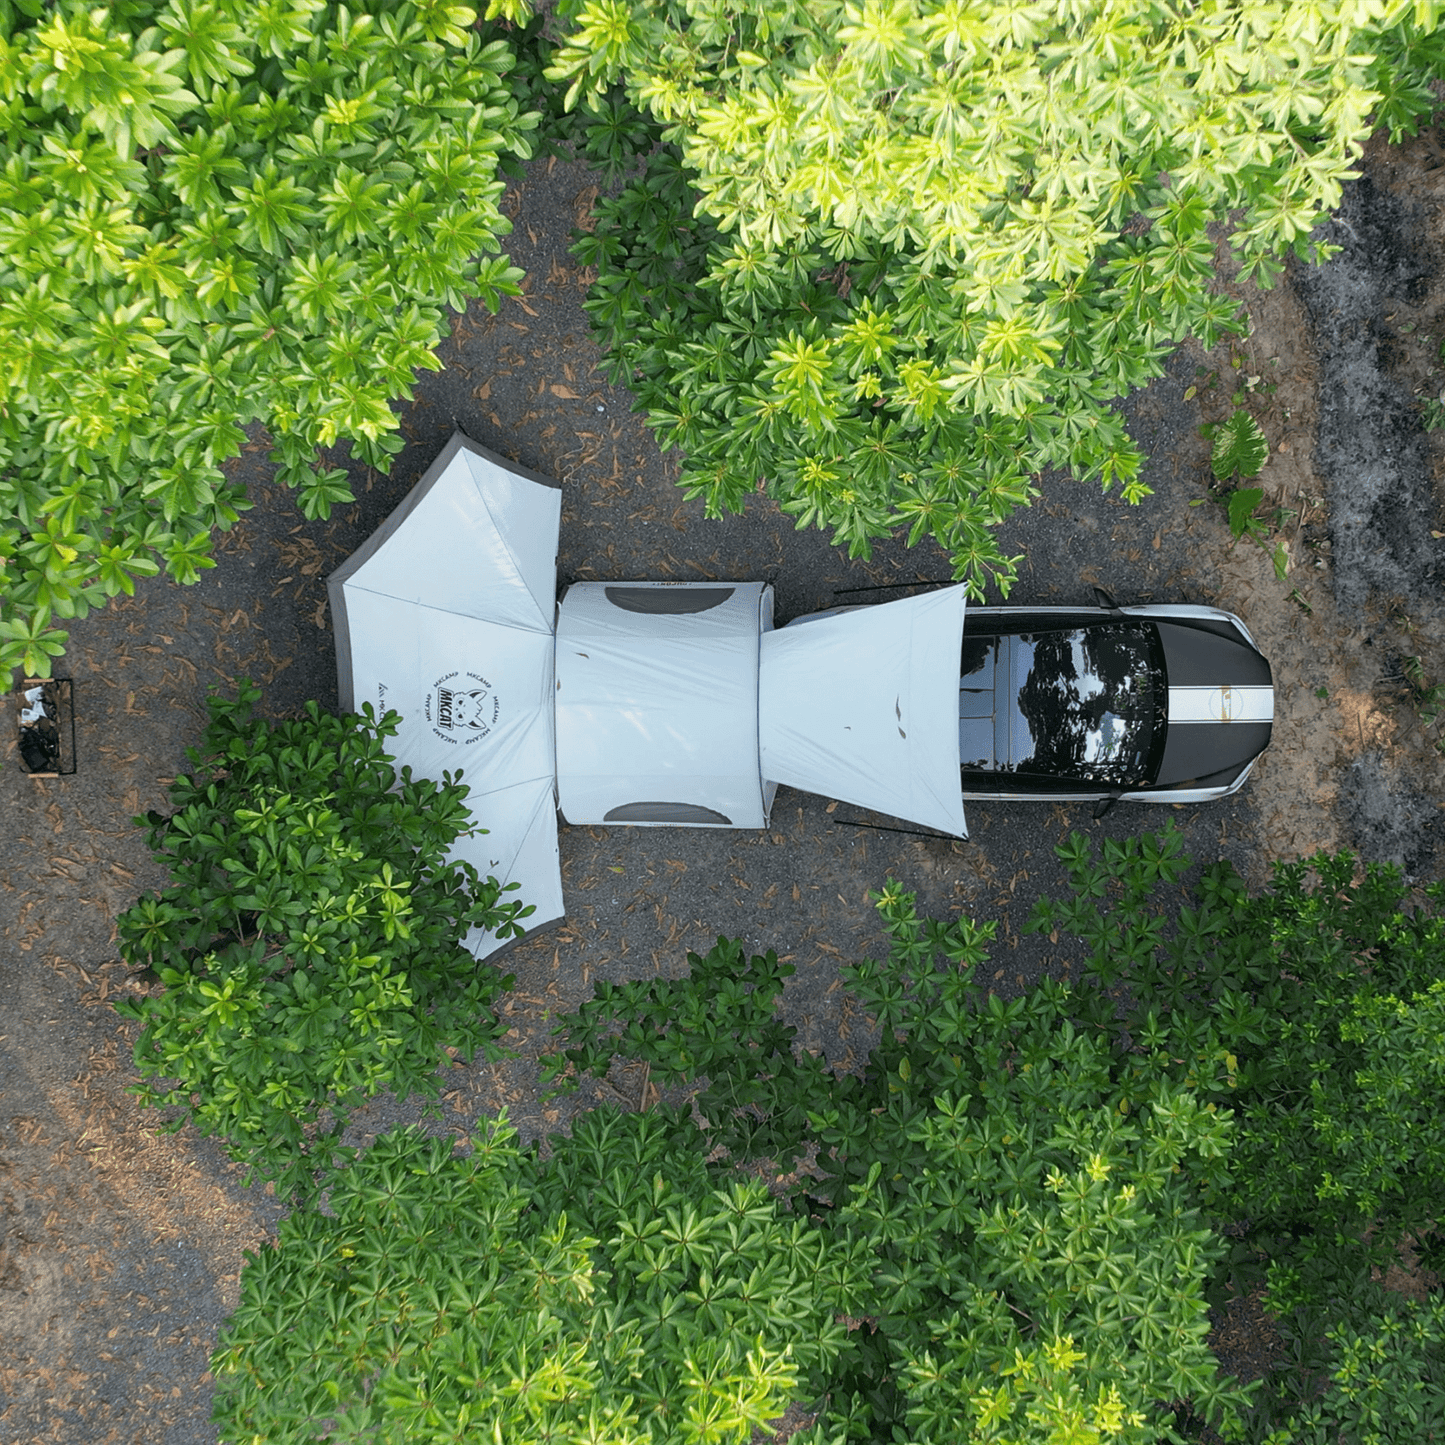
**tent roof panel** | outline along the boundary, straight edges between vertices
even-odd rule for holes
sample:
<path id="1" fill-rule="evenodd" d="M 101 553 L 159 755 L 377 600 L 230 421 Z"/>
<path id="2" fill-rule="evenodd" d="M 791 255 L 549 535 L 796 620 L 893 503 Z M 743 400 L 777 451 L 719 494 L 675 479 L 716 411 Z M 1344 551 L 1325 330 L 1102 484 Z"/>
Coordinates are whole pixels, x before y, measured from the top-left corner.
<path id="1" fill-rule="evenodd" d="M 706 608 L 708 585 L 579 583 L 569 589 L 559 611 L 556 702 L 559 800 L 564 816 L 572 823 L 599 823 L 622 820 L 664 823 L 686 816 L 696 822 L 706 809 L 736 827 L 764 827 L 767 809 L 757 760 L 758 631 L 771 616 L 771 589 L 762 583 L 710 585 L 720 600 Z"/>
<path id="2" fill-rule="evenodd" d="M 412 490 L 367 543 L 328 580 L 335 612 L 341 590 L 359 587 L 404 601 L 428 605 L 538 631 L 551 631 L 555 614 L 555 561 L 560 520 L 560 490 L 457 433 Z"/>

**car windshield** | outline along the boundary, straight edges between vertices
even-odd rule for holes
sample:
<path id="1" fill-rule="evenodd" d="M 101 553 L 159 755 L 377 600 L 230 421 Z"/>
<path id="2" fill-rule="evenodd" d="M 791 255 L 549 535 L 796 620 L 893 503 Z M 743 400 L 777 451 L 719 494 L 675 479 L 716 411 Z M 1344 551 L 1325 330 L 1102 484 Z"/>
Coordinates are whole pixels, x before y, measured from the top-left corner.
<path id="1" fill-rule="evenodd" d="M 1144 625 L 1116 624 L 1112 626 L 965 639 L 960 695 L 961 760 L 963 768 L 1070 779 L 1109 785 L 1138 783 L 1146 777 L 1155 731 L 1156 700 L 1163 685 L 1158 668 L 1154 630 Z"/>

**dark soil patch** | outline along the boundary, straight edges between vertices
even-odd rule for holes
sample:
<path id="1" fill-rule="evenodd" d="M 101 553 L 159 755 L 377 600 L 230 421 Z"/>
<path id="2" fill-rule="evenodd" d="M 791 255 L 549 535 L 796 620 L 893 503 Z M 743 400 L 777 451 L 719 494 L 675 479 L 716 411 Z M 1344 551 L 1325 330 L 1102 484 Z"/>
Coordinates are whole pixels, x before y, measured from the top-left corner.
<path id="1" fill-rule="evenodd" d="M 1328 484 L 1336 596 L 1344 611 L 1357 614 L 1368 598 L 1397 597 L 1416 604 L 1432 590 L 1439 553 L 1430 536 L 1433 511 L 1430 457 L 1416 400 L 1392 371 L 1398 355 L 1385 315 L 1392 302 L 1418 306 L 1428 296 L 1432 259 L 1419 241 L 1424 219 L 1421 206 L 1384 190 L 1367 175 L 1347 189 L 1342 206 L 1318 234 L 1340 249 L 1328 266 L 1296 269 L 1292 281 L 1308 308 L 1319 358 L 1321 401 L 1315 463 Z"/>
<path id="2" fill-rule="evenodd" d="M 1364 855 L 1400 867 L 1408 877 L 1418 876 L 1428 868 L 1445 833 L 1445 816 L 1420 792 L 1402 781 L 1379 752 L 1367 752 L 1352 762 L 1341 787 L 1341 802 L 1351 833 Z"/>

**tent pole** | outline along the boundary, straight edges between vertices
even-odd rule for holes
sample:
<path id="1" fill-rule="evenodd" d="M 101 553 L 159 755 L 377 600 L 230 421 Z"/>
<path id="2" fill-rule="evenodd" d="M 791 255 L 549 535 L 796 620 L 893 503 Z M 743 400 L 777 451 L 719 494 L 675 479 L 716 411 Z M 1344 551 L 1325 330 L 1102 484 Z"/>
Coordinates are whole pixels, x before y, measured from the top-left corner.
<path id="1" fill-rule="evenodd" d="M 919 579 L 911 581 L 832 590 L 832 596 L 886 590 L 895 590 L 912 587 L 933 586 L 949 586 L 956 585 L 953 579 Z"/>

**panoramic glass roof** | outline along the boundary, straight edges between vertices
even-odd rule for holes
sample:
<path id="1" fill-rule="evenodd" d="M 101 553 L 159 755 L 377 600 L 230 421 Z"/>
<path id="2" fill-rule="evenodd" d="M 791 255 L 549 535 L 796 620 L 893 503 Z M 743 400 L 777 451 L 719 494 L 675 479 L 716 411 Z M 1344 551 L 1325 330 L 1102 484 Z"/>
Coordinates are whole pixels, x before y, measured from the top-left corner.
<path id="1" fill-rule="evenodd" d="M 960 686 L 961 765 L 966 769 L 1066 777 L 1107 784 L 1131 784 L 1144 780 L 1155 731 L 1156 698 L 1163 683 L 1156 665 L 1157 642 L 1149 625 L 1114 625 L 1108 627 L 965 638 Z"/>

